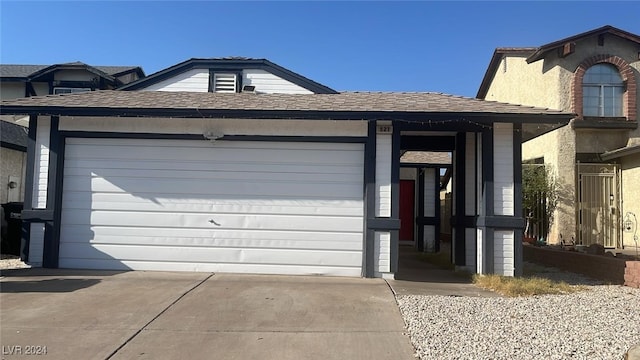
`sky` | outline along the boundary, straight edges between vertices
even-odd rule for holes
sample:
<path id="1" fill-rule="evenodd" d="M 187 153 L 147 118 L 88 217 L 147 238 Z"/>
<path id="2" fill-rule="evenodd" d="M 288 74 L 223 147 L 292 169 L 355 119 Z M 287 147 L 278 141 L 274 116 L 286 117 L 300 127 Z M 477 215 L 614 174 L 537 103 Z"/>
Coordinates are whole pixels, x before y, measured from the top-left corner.
<path id="1" fill-rule="evenodd" d="M 610 25 L 640 35 L 640 1 L 580 1 L 503 1 L 495 2 L 473 1 L 354 2 L 334 1 L 329 2 L 211 1 L 14 1 L 0 0 L 0 62 L 4 64 L 50 64 L 79 61 L 92 65 L 140 65 L 148 75 L 191 58 L 238 56 L 267 59 L 286 68 L 339 91 L 431 91 L 475 97 L 495 47 L 536 47 L 606 25 Z"/>

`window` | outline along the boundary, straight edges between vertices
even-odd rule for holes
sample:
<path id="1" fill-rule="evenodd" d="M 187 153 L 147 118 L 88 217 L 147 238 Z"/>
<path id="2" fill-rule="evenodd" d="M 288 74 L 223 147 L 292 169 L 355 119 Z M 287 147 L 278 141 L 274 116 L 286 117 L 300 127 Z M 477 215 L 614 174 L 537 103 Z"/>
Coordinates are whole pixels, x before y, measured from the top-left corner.
<path id="1" fill-rule="evenodd" d="M 93 89 L 89 88 L 81 88 L 61 87 L 55 87 L 53 90 L 53 94 L 63 94 L 74 93 L 91 91 Z"/>
<path id="2" fill-rule="evenodd" d="M 585 73 L 583 79 L 583 116 L 611 117 L 623 117 L 623 102 L 624 86 L 622 78 L 616 67 L 610 64 L 597 64 L 590 67 Z"/>
<path id="3" fill-rule="evenodd" d="M 237 74 L 231 73 L 213 73 L 213 81 L 212 88 L 213 92 L 226 93 L 235 93 L 238 89 Z"/>

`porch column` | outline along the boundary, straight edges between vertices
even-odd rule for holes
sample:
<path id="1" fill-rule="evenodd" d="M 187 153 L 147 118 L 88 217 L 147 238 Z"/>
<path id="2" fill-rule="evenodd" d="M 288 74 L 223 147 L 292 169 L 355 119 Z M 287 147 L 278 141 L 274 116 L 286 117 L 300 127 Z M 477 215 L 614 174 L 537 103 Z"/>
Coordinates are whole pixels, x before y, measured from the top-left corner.
<path id="1" fill-rule="evenodd" d="M 477 222 L 477 272 L 486 274 L 493 273 L 501 275 L 510 276 L 521 274 L 522 260 L 521 250 L 522 244 L 522 230 L 524 226 L 522 215 L 521 188 L 521 126 L 508 123 L 496 123 L 492 130 L 484 130 L 477 148 L 481 148 L 482 157 L 481 161 L 482 177 L 481 201 L 479 205 L 479 214 Z"/>
<path id="2" fill-rule="evenodd" d="M 440 251 L 440 179 L 439 168 L 435 167 L 426 167 L 422 168 L 418 168 L 418 213 L 416 218 L 417 230 L 417 247 L 418 251 L 431 253 Z"/>
<path id="3" fill-rule="evenodd" d="M 365 149 L 365 242 L 363 265 L 363 277 L 376 277 L 393 278 L 393 274 L 397 271 L 398 255 L 398 243 L 400 223 L 399 216 L 399 172 L 400 144 L 399 129 L 390 121 L 369 121 L 368 139 Z"/>

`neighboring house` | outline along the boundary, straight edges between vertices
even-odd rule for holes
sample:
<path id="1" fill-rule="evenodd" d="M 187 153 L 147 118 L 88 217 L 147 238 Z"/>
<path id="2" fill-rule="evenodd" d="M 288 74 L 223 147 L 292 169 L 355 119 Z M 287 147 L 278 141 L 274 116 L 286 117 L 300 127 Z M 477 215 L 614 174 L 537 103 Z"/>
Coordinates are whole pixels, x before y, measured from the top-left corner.
<path id="1" fill-rule="evenodd" d="M 609 26 L 599 28 L 538 47 L 528 48 L 497 48 L 494 53 L 477 95 L 481 99 L 553 108 L 575 113 L 577 117 L 568 125 L 522 144 L 523 161 L 549 165 L 556 175 L 559 185 L 559 203 L 548 239 L 551 244 L 574 238 L 577 243 L 587 245 L 597 243 L 609 248 L 636 246 L 633 233 L 622 229 L 624 221 L 640 214 L 640 132 L 638 128 L 639 96 L 637 85 L 640 80 L 640 36 Z"/>
<path id="2" fill-rule="evenodd" d="M 134 66 L 92 66 L 79 62 L 50 65 L 22 65 L 0 64 L 0 99 L 5 100 L 34 96 L 98 90 L 113 89 L 144 77 L 144 73 L 140 67 Z M 2 152 L 0 158 L 1 179 L 0 204 L 8 202 L 19 202 L 23 201 L 24 187 L 23 181 L 26 155 L 26 146 L 28 117 L 14 116 L 3 114 L 0 117 L 2 128 Z"/>
<path id="3" fill-rule="evenodd" d="M 0 64 L 0 95 L 3 100 L 25 97 L 76 92 L 115 89 L 144 77 L 145 75 L 141 67 L 135 66 L 92 66 L 79 62 L 48 65 L 26 65 Z"/>
<path id="4" fill-rule="evenodd" d="M 1 176 L 0 183 L 0 204 L 4 204 L 10 202 L 18 202 L 22 201 L 25 188 L 23 180 L 25 176 L 27 152 L 27 131 L 29 130 L 22 126 L 4 121 L 0 121 L 0 172 Z"/>
<path id="5" fill-rule="evenodd" d="M 148 91 L 105 91 L 1 101 L 2 114 L 28 115 L 30 125 L 25 208 L 23 215 L 26 249 L 22 256 L 35 266 L 74 268 L 198 271 L 393 277 L 398 267 L 400 204 L 401 154 L 407 151 L 436 151 L 453 153 L 453 262 L 475 273 L 521 274 L 522 217 L 520 193 L 520 141 L 539 135 L 539 127 L 564 125 L 573 117 L 571 113 L 430 93 L 340 93 L 265 60 L 230 58 L 226 59 L 192 59 L 130 84 L 123 89 Z M 439 221 L 436 214 L 439 171 L 420 162 L 413 173 L 418 179 L 422 211 L 410 226 L 418 229 L 415 241 L 419 248 L 429 247 Z"/>

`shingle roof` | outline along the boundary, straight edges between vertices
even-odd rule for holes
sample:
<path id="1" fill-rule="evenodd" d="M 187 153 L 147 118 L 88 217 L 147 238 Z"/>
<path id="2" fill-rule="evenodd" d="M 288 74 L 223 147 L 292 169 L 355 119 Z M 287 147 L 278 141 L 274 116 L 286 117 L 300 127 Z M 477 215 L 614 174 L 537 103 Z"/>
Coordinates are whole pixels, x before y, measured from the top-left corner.
<path id="1" fill-rule="evenodd" d="M 420 164 L 436 164 L 449 165 L 452 163 L 452 159 L 450 153 L 446 152 L 439 152 L 417 151 L 407 151 L 402 155 L 400 159 L 401 163 Z"/>
<path id="2" fill-rule="evenodd" d="M 15 99 L 0 102 L 1 113 L 17 113 L 21 114 L 44 111 L 48 114 L 66 114 L 71 109 L 81 109 L 85 113 L 90 113 L 91 109 L 108 110 L 112 113 L 126 113 L 130 110 L 136 110 L 141 114 L 148 110 L 173 110 L 199 114 L 205 111 L 255 111 L 304 112 L 359 112 L 380 113 L 393 112 L 443 114 L 452 113 L 475 115 L 515 115 L 544 115 L 568 121 L 574 114 L 537 107 L 516 105 L 430 92 L 421 93 L 381 92 L 349 92 L 334 94 L 265 94 L 237 93 L 231 94 L 215 93 L 140 91 L 130 92 L 103 90 L 91 92 Z"/>
<path id="3" fill-rule="evenodd" d="M 26 128 L 22 126 L 12 123 L 6 121 L 0 120 L 0 141 L 3 146 L 9 145 L 9 147 L 24 150 L 26 150 L 28 137 Z"/>
<path id="4" fill-rule="evenodd" d="M 5 78 L 26 78 L 35 73 L 52 66 L 53 65 L 32 65 L 10 64 L 0 64 L 0 77 Z M 112 76 L 120 73 L 137 69 L 139 66 L 92 66 L 92 67 Z M 79 65 L 84 63 L 76 62 L 75 63 L 57 64 L 55 65 Z"/>

